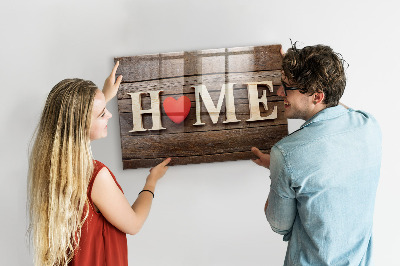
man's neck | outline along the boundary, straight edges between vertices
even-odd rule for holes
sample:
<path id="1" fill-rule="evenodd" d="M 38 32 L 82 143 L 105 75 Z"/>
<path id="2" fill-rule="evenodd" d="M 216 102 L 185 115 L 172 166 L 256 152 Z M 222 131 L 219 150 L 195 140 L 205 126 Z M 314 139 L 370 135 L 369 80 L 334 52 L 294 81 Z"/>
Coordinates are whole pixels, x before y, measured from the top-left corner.
<path id="1" fill-rule="evenodd" d="M 309 120 L 311 118 L 321 111 L 327 108 L 328 107 L 324 104 L 317 104 L 310 112 L 308 116 L 306 117 L 305 121 Z"/>

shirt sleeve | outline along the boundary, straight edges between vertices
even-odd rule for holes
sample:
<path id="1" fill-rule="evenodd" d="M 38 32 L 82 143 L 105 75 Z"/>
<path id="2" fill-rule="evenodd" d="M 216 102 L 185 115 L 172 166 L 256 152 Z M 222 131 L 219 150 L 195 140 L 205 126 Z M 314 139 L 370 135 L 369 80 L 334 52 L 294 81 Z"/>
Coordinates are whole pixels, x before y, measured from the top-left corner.
<path id="1" fill-rule="evenodd" d="M 274 146 L 271 151 L 270 172 L 271 184 L 268 199 L 268 206 L 266 210 L 266 217 L 273 231 L 284 236 L 283 240 L 287 241 L 290 239 L 292 227 L 296 216 L 297 211 L 295 193 L 294 189 L 291 186 L 290 171 L 280 150 Z"/>

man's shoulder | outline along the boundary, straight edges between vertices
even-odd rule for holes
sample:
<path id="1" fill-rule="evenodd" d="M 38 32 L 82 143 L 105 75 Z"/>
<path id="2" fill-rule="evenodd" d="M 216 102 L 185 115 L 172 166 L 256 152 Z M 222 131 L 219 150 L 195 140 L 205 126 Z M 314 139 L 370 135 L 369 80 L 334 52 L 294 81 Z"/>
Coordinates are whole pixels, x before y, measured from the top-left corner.
<path id="1" fill-rule="evenodd" d="M 302 153 L 309 147 L 317 143 L 326 142 L 330 142 L 333 138 L 338 137 L 339 139 L 345 135 L 358 134 L 365 131 L 367 135 L 374 135 L 380 137 L 380 128 L 378 123 L 374 116 L 364 111 L 349 109 L 348 112 L 340 116 L 332 117 L 328 119 L 306 123 L 297 130 L 293 132 L 279 141 L 274 145 L 284 156 L 298 152 Z"/>
<path id="2" fill-rule="evenodd" d="M 359 110 L 354 110 L 350 108 L 349 111 L 349 113 L 350 115 L 358 117 L 371 124 L 379 128 L 379 124 L 375 117 L 372 114 L 365 111 Z"/>
<path id="3" fill-rule="evenodd" d="M 360 110 L 354 110 L 350 108 L 349 111 L 345 126 L 348 131 L 353 131 L 358 133 L 356 134 L 368 135 L 374 139 L 381 139 L 381 129 L 379 124 L 375 117 L 371 114 L 367 112 Z"/>

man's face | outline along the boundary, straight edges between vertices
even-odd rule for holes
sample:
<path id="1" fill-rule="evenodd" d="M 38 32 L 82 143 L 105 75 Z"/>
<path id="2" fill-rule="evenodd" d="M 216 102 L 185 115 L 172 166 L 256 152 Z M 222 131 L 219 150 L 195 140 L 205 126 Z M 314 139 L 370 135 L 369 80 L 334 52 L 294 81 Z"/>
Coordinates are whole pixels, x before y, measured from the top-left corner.
<path id="1" fill-rule="evenodd" d="M 282 85 L 278 90 L 278 95 L 284 98 L 285 117 L 289 119 L 300 119 L 307 120 L 313 116 L 312 110 L 314 107 L 312 100 L 312 96 L 306 93 L 305 95 L 298 90 L 286 90 L 286 96 Z M 282 72 L 282 81 L 288 86 L 292 87 L 296 87 L 296 84 L 290 83 Z"/>

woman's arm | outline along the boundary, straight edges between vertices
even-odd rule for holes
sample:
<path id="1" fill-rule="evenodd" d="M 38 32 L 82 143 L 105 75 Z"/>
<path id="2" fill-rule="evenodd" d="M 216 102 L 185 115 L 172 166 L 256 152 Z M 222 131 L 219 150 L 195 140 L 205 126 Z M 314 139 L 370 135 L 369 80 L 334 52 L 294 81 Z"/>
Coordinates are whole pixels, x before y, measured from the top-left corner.
<path id="1" fill-rule="evenodd" d="M 103 167 L 98 173 L 94 182 L 91 195 L 93 202 L 107 220 L 117 228 L 123 232 L 133 235 L 139 232 L 148 216 L 152 204 L 153 196 L 150 192 L 146 191 L 139 194 L 132 207 L 122 192 L 115 183 L 113 178 L 107 168 Z M 153 194 L 158 180 L 163 177 L 168 168 L 166 165 L 170 162 L 170 157 L 158 165 L 150 170 L 150 173 L 146 180 L 146 183 L 143 189 L 152 191 Z"/>

